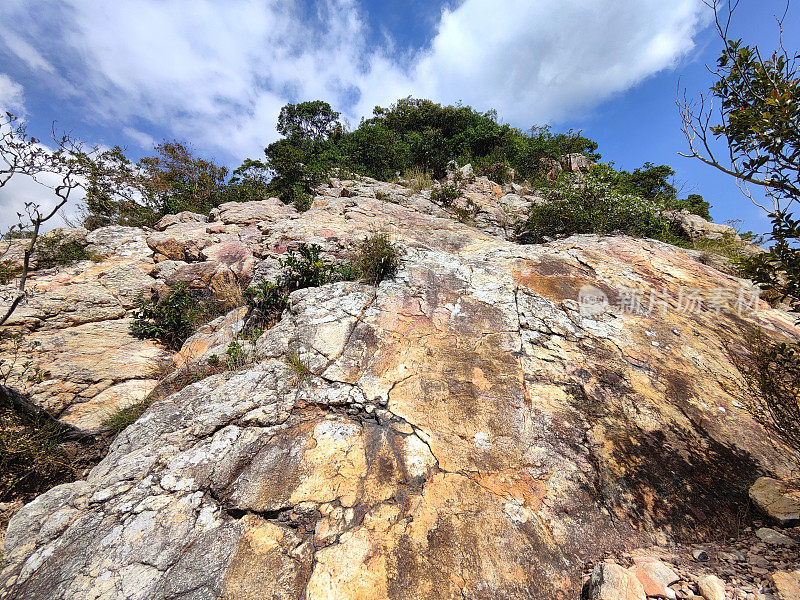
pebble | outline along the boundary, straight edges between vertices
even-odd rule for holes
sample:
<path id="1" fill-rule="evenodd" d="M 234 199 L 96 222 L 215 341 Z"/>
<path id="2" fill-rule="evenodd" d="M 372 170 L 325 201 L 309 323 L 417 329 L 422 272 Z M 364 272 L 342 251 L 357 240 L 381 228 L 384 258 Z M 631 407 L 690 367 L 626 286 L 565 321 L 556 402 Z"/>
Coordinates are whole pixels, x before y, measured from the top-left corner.
<path id="1" fill-rule="evenodd" d="M 702 549 L 694 549 L 692 553 L 693 558 L 698 561 L 708 561 L 709 557 L 706 551 Z"/>

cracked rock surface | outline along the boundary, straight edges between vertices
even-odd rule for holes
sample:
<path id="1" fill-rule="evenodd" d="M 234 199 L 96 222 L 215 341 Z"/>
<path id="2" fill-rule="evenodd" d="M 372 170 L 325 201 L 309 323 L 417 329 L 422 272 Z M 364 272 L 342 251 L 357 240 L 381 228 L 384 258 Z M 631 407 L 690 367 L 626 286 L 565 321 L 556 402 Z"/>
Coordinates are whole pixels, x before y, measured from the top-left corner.
<path id="1" fill-rule="evenodd" d="M 55 487 L 21 509 L 9 523 L 0 575 L 0 598 L 17 600 L 53 598 L 174 599 L 578 599 L 585 565 L 617 552 L 686 539 L 708 539 L 735 526 L 748 503 L 748 488 L 760 475 L 787 479 L 798 457 L 773 442 L 742 408 L 743 384 L 724 347 L 740 344 L 748 328 L 761 327 L 776 339 L 799 339 L 793 316 L 759 303 L 757 315 L 708 307 L 693 314 L 670 304 L 649 312 L 624 310 L 622 289 L 635 288 L 677 299 L 686 288 L 741 297 L 749 284 L 697 261 L 692 254 L 659 242 L 621 237 L 578 236 L 541 246 L 519 246 L 501 237 L 419 209 L 404 199 L 377 199 L 375 185 L 362 182 L 344 196 L 333 186 L 304 214 L 266 202 L 220 207 L 212 224 L 175 216 L 157 235 L 155 261 L 192 265 L 214 260 L 236 276 L 251 269 L 254 279 L 271 278 L 281 253 L 300 239 L 320 243 L 329 255 L 337 255 L 372 231 L 384 230 L 404 252 L 397 275 L 375 287 L 350 281 L 296 291 L 281 321 L 256 341 L 257 363 L 235 372 L 211 376 L 157 402 L 117 438 L 105 459 L 82 481 Z M 606 295 L 609 303 L 585 315 L 576 299 L 587 286 Z M 297 373 L 284 360 L 290 351 L 300 357 L 312 374 Z M 202 235 L 212 236 L 228 250 L 216 252 Z"/>

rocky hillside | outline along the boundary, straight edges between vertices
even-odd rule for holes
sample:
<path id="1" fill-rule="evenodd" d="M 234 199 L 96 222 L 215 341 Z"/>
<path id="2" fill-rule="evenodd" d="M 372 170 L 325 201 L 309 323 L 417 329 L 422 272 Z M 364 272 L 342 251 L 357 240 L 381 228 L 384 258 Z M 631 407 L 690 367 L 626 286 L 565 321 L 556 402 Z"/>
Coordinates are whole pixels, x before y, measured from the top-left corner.
<path id="1" fill-rule="evenodd" d="M 725 540 L 753 523 L 748 490 L 760 476 L 789 480 L 800 457 L 772 437 L 744 410 L 745 387 L 729 352 L 746 352 L 748 335 L 758 328 L 775 340 L 800 340 L 794 317 L 755 298 L 752 286 L 700 252 L 630 237 L 584 235 L 540 245 L 515 244 L 514 228 L 536 196 L 477 178 L 454 208 L 445 208 L 406 187 L 367 180 L 330 182 L 302 214 L 276 200 L 222 205 L 208 218 L 190 213 L 166 216 L 153 231 L 116 227 L 68 232 L 96 259 L 34 273 L 31 298 L 8 325 L 24 342 L 3 349 L 16 363 L 5 383 L 78 434 L 100 434 L 112 414 L 156 396 L 144 415 L 118 435 L 104 459 L 82 480 L 52 488 L 16 512 L 8 526 L 0 575 L 0 598 L 231 599 L 423 599 L 577 598 L 596 562 L 636 549 Z M 228 303 L 233 289 L 277 278 L 285 252 L 303 242 L 320 244 L 326 259 L 346 258 L 367 234 L 385 231 L 402 254 L 398 273 L 379 284 L 341 282 L 295 291 L 279 322 L 256 339 L 241 340 L 247 358 L 227 371 L 189 379 L 239 338 L 247 313 L 234 302 L 229 313 L 202 327 L 177 353 L 131 334 L 132 311 L 140 294 L 179 283 Z M 585 593 L 611 600 L 612 569 L 599 565 Z M 729 230 L 683 216 L 690 236 L 720 236 Z M 645 598 L 619 565 L 625 598 Z M 674 580 L 681 598 L 702 592 L 693 582 Z M 798 568 L 793 553 L 773 570 Z"/>

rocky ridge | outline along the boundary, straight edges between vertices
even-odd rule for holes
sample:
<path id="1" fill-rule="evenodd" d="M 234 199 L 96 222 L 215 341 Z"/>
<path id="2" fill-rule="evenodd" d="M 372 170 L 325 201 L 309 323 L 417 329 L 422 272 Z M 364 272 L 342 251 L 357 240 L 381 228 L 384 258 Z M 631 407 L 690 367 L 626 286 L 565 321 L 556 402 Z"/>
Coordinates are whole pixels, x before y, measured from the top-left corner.
<path id="1" fill-rule="evenodd" d="M 9 523 L 0 578 L 0 598 L 578 598 L 586 565 L 640 547 L 676 548 L 676 544 L 730 535 L 748 504 L 748 488 L 761 475 L 788 480 L 799 457 L 770 438 L 743 408 L 741 378 L 726 353 L 757 326 L 777 339 L 800 339 L 792 316 L 755 299 L 750 284 L 698 260 L 698 254 L 658 242 L 618 236 L 579 236 L 535 247 L 513 244 L 515 224 L 535 197 L 478 178 L 465 188 L 473 210 L 466 224 L 430 200 L 430 193 L 367 180 L 331 182 L 303 214 L 274 200 L 220 206 L 209 219 L 189 213 L 168 216 L 151 232 L 110 227 L 86 234 L 86 241 L 103 260 L 35 274 L 35 294 L 11 325 L 39 343 L 25 356 L 51 375 L 17 381 L 34 402 L 76 429 L 96 432 L 109 412 L 139 401 L 158 385 L 158 368 L 167 361 L 180 366 L 220 353 L 241 327 L 242 313 L 234 311 L 203 329 L 176 356 L 127 332 L 136 294 L 180 281 L 222 297 L 231 286 L 275 278 L 285 251 L 302 241 L 320 244 L 328 257 L 343 257 L 367 233 L 384 230 L 404 252 L 397 276 L 374 287 L 357 281 L 295 291 L 281 321 L 255 341 L 255 362 L 238 371 L 210 376 L 156 402 L 115 440 L 107 456 L 84 480 L 54 488 L 21 509 Z M 311 375 L 299 374 L 283 360 L 291 351 L 302 358 Z"/>

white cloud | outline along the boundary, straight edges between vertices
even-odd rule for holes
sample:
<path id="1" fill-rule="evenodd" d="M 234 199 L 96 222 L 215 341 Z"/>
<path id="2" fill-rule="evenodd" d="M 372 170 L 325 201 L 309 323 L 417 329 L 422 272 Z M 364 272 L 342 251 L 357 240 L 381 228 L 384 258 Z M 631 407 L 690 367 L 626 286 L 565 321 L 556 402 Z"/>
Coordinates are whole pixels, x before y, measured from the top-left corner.
<path id="1" fill-rule="evenodd" d="M 25 213 L 25 202 L 31 202 L 39 205 L 42 213 L 51 210 L 56 204 L 58 200 L 52 188 L 61 183 L 61 178 L 55 174 L 43 174 L 37 181 L 28 176 L 22 175 L 14 175 L 0 190 L 0 233 L 7 231 L 11 225 L 16 225 L 19 221 L 17 213 Z M 79 203 L 83 198 L 84 194 L 82 190 L 78 189 L 63 210 L 69 220 L 78 222 Z M 47 231 L 55 227 L 64 226 L 65 222 L 60 212 L 46 223 L 42 230 Z"/>
<path id="2" fill-rule="evenodd" d="M 0 35 L 8 47 L 17 57 L 21 59 L 32 69 L 41 69 L 51 74 L 55 71 L 54 67 L 36 50 L 34 46 L 18 36 L 6 28 L 1 28 Z"/>
<path id="3" fill-rule="evenodd" d="M 24 91 L 22 85 L 12 81 L 10 77 L 4 73 L 0 73 L 0 112 L 8 111 L 16 114 L 20 114 L 24 113 Z"/>
<path id="4" fill-rule="evenodd" d="M 656 1 L 648 0 L 610 0 L 604 1 L 568 0 L 551 1 L 507 0 L 500 9 L 496 0 L 467 0 L 459 8 L 444 14 L 430 51 L 418 62 L 417 79 L 430 94 L 445 101 L 462 100 L 485 107 L 494 107 L 508 120 L 518 122 L 557 120 L 597 103 L 631 87 L 651 75 L 675 65 L 678 59 L 694 48 L 693 37 L 707 21 L 709 11 L 697 0 Z"/>
<path id="5" fill-rule="evenodd" d="M 369 45 L 368 28 L 357 0 L 318 0 L 315 14 L 304 14 L 294 2 L 271 0 L 131 0 L 99 3 L 94 0 L 44 0 L 33 5 L 19 0 L 8 0 L 0 9 L 0 22 L 15 22 L 15 36 L 0 31 L 0 37 L 45 83 L 51 80 L 55 93 L 76 94 L 86 114 L 106 124 L 121 124 L 130 138 L 143 145 L 144 124 L 233 158 L 259 154 L 264 145 L 276 137 L 275 124 L 279 109 L 288 100 L 323 98 L 340 108 L 354 124 L 377 104 L 386 104 L 410 94 L 449 102 L 460 100 L 482 109 L 497 108 L 502 118 L 520 125 L 558 119 L 590 107 L 672 65 L 693 48 L 693 37 L 704 24 L 702 0 L 505 0 L 466 0 L 456 9 L 444 12 L 432 45 L 410 56 L 395 57 L 390 39 L 381 48 Z M 53 37 L 53 20 L 60 22 L 61 37 Z M 46 73 L 48 64 L 57 71 L 51 76 Z"/>
<path id="6" fill-rule="evenodd" d="M 124 127 L 122 131 L 125 135 L 135 142 L 136 142 L 139 147 L 148 151 L 153 149 L 156 144 L 156 142 L 154 138 L 148 134 L 135 129 L 131 127 Z"/>

